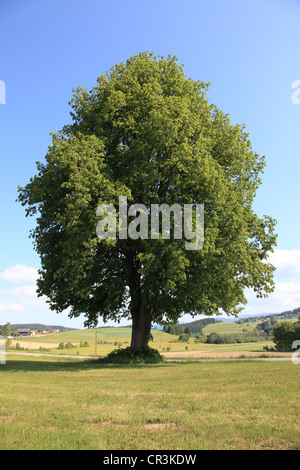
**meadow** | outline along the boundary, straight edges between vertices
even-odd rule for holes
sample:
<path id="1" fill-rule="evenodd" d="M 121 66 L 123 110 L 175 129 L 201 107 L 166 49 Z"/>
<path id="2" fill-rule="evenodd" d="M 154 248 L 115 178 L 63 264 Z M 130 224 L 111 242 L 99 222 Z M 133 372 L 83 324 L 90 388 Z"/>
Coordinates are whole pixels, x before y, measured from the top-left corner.
<path id="1" fill-rule="evenodd" d="M 113 350 L 119 348 L 125 348 L 130 345 L 131 333 L 131 328 L 127 327 L 110 327 L 106 328 L 86 329 L 79 330 L 65 331 L 57 333 L 52 333 L 34 337 L 28 337 L 18 338 L 12 342 L 15 346 L 18 342 L 20 347 L 26 350 L 38 350 L 40 347 L 47 354 L 55 354 L 92 357 L 97 356 L 104 356 Z M 150 346 L 157 349 L 167 358 L 226 358 L 270 356 L 289 356 L 289 354 L 274 352 L 265 352 L 263 348 L 266 345 L 271 346 L 272 342 L 267 340 L 245 343 L 219 344 L 195 343 L 193 338 L 190 338 L 188 342 L 178 342 L 178 336 L 172 335 L 158 329 L 152 329 L 153 342 L 148 343 Z M 212 332 L 223 333 L 238 333 L 245 329 L 254 330 L 256 323 L 240 325 L 233 322 L 224 322 L 210 325 L 204 328 L 204 332 L 208 334 Z M 73 348 L 58 348 L 60 343 L 73 345 Z M 88 346 L 82 347 L 85 342 Z"/>
<path id="2" fill-rule="evenodd" d="M 5 364 L 0 365 L 0 449 L 4 450 L 59 449 L 145 450 L 248 449 L 300 449 L 299 411 L 300 365 L 295 365 L 291 362 L 269 362 L 248 360 L 187 363 L 165 363 L 154 365 L 105 365 L 90 359 L 86 360 L 50 357 L 19 356 L 9 354 Z"/>

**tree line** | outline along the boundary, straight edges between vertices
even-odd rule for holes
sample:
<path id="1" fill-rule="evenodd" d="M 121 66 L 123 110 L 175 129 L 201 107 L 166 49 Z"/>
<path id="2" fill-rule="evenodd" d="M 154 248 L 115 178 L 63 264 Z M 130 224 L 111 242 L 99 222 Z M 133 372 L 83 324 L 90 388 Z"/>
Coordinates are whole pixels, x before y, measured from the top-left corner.
<path id="1" fill-rule="evenodd" d="M 164 325 L 163 330 L 168 333 L 174 335 L 189 334 L 189 335 L 202 332 L 203 328 L 209 324 L 218 323 L 221 321 L 213 318 L 206 318 L 204 319 L 198 320 L 190 323 L 184 324 L 176 324 Z"/>
<path id="2" fill-rule="evenodd" d="M 266 320 L 258 323 L 256 327 L 250 331 L 244 330 L 238 333 L 221 333 L 213 332 L 207 335 L 202 330 L 207 324 L 219 322 L 218 320 L 212 319 L 205 319 L 187 324 L 165 325 L 163 329 L 167 333 L 178 336 L 178 341 L 187 342 L 192 337 L 195 343 L 224 344 L 229 344 L 258 341 L 262 339 L 271 340 L 274 342 L 276 350 L 285 351 L 292 351 L 292 343 L 297 340 L 300 340 L 300 316 L 296 323 L 289 321 L 284 321 L 278 322 L 277 318 L 274 316 Z"/>
<path id="3" fill-rule="evenodd" d="M 279 313 L 269 314 L 269 318 L 272 324 L 274 324 L 281 319 L 282 320 L 287 319 L 291 319 L 300 314 L 300 307 L 295 309 L 286 311 Z M 262 321 L 266 319 L 266 315 L 260 315 L 256 316 L 253 316 L 245 318 L 242 318 L 236 321 L 237 324 L 240 324 L 252 322 L 257 322 Z"/>

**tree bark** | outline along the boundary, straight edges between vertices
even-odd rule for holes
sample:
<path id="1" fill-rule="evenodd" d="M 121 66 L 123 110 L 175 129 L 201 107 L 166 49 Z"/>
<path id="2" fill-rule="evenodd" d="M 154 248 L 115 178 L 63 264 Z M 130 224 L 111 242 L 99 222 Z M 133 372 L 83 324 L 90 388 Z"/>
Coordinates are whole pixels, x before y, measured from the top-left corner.
<path id="1" fill-rule="evenodd" d="M 152 313 L 152 309 L 147 300 L 146 295 L 143 295 L 140 302 L 138 307 L 132 311 L 132 328 L 131 347 L 134 351 L 138 351 L 142 348 L 148 345 L 150 337 L 151 327 Z"/>

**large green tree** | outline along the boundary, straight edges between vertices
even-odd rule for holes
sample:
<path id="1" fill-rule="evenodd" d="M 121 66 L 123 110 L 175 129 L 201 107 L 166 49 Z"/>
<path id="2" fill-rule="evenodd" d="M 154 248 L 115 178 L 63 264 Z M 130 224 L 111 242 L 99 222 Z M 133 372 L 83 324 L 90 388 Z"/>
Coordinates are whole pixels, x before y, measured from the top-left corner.
<path id="1" fill-rule="evenodd" d="M 273 329 L 274 341 L 277 350 L 282 351 L 293 351 L 293 343 L 300 340 L 300 316 L 297 322 L 286 321 L 282 321 L 276 324 Z M 295 347 L 299 345 L 298 343 Z"/>
<path id="2" fill-rule="evenodd" d="M 156 57 L 147 52 L 132 57 L 98 78 L 97 85 L 89 92 L 79 86 L 70 102 L 72 122 L 54 135 L 44 162 L 37 164 L 38 172 L 25 187 L 19 189 L 19 201 L 26 206 L 26 215 L 36 215 L 37 224 L 31 233 L 41 260 L 38 294 L 47 296 L 50 308 L 59 312 L 69 309 L 71 318 L 85 313 L 86 326 L 96 326 L 99 318 L 118 321 L 124 317 L 132 320 L 132 349 L 137 350 L 148 344 L 152 322 L 177 322 L 182 314 L 238 314 L 246 300 L 244 293 L 245 288 L 253 288 L 259 296 L 267 296 L 273 289 L 273 266 L 266 261 L 275 243 L 274 220 L 267 216 L 259 218 L 251 208 L 266 160 L 254 152 L 244 126 L 231 124 L 229 117 L 207 100 L 208 84 L 187 78 L 176 57 Z M 98 239 L 96 229 L 99 219 L 95 212 L 101 203 L 114 204 L 118 209 L 119 196 L 127 196 L 128 204 L 140 203 L 148 207 L 152 204 L 204 204 L 205 233 L 203 249 L 186 251 L 185 240 L 171 239 L 125 239 L 119 236 L 119 227 L 117 223 L 116 239 Z"/>

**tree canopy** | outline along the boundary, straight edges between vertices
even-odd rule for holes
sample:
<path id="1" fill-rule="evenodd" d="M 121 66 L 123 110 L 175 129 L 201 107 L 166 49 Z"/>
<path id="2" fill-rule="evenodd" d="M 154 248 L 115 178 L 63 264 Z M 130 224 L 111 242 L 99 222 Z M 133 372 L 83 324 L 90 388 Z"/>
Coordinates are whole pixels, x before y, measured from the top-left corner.
<path id="1" fill-rule="evenodd" d="M 273 329 L 274 341 L 277 350 L 282 351 L 291 351 L 300 345 L 300 316 L 297 322 L 286 321 L 282 321 L 276 324 Z M 294 347 L 294 343 L 298 342 Z"/>
<path id="2" fill-rule="evenodd" d="M 246 302 L 244 288 L 253 288 L 258 297 L 268 295 L 273 289 L 273 266 L 266 260 L 277 240 L 274 231 L 275 221 L 269 216 L 259 217 L 253 212 L 252 206 L 266 160 L 251 149 L 251 143 L 243 125 L 232 125 L 228 116 L 207 101 L 208 84 L 186 77 L 182 66 L 174 56 L 161 57 L 145 52 L 132 57 L 99 77 L 96 86 L 90 91 L 77 87 L 70 103 L 72 121 L 52 136 L 53 141 L 43 161 L 37 163 L 37 173 L 24 188 L 19 188 L 19 200 L 26 208 L 26 215 L 37 215 L 37 223 L 31 234 L 41 261 L 38 284 L 38 295 L 46 295 L 51 309 L 60 312 L 68 309 L 72 318 L 84 313 L 87 326 L 96 326 L 99 319 L 119 321 L 124 317 L 132 320 L 133 330 L 131 347 L 136 351 L 148 343 L 152 323 L 176 322 L 184 314 L 238 314 Z M 115 239 L 99 239 L 96 234 L 97 208 L 100 204 L 112 204 L 118 208 L 119 196 L 126 196 L 129 204 L 181 204 L 204 204 L 204 244 L 202 249 L 190 251 L 185 249 L 185 239 L 167 239 L 121 239 L 118 224 Z"/>

